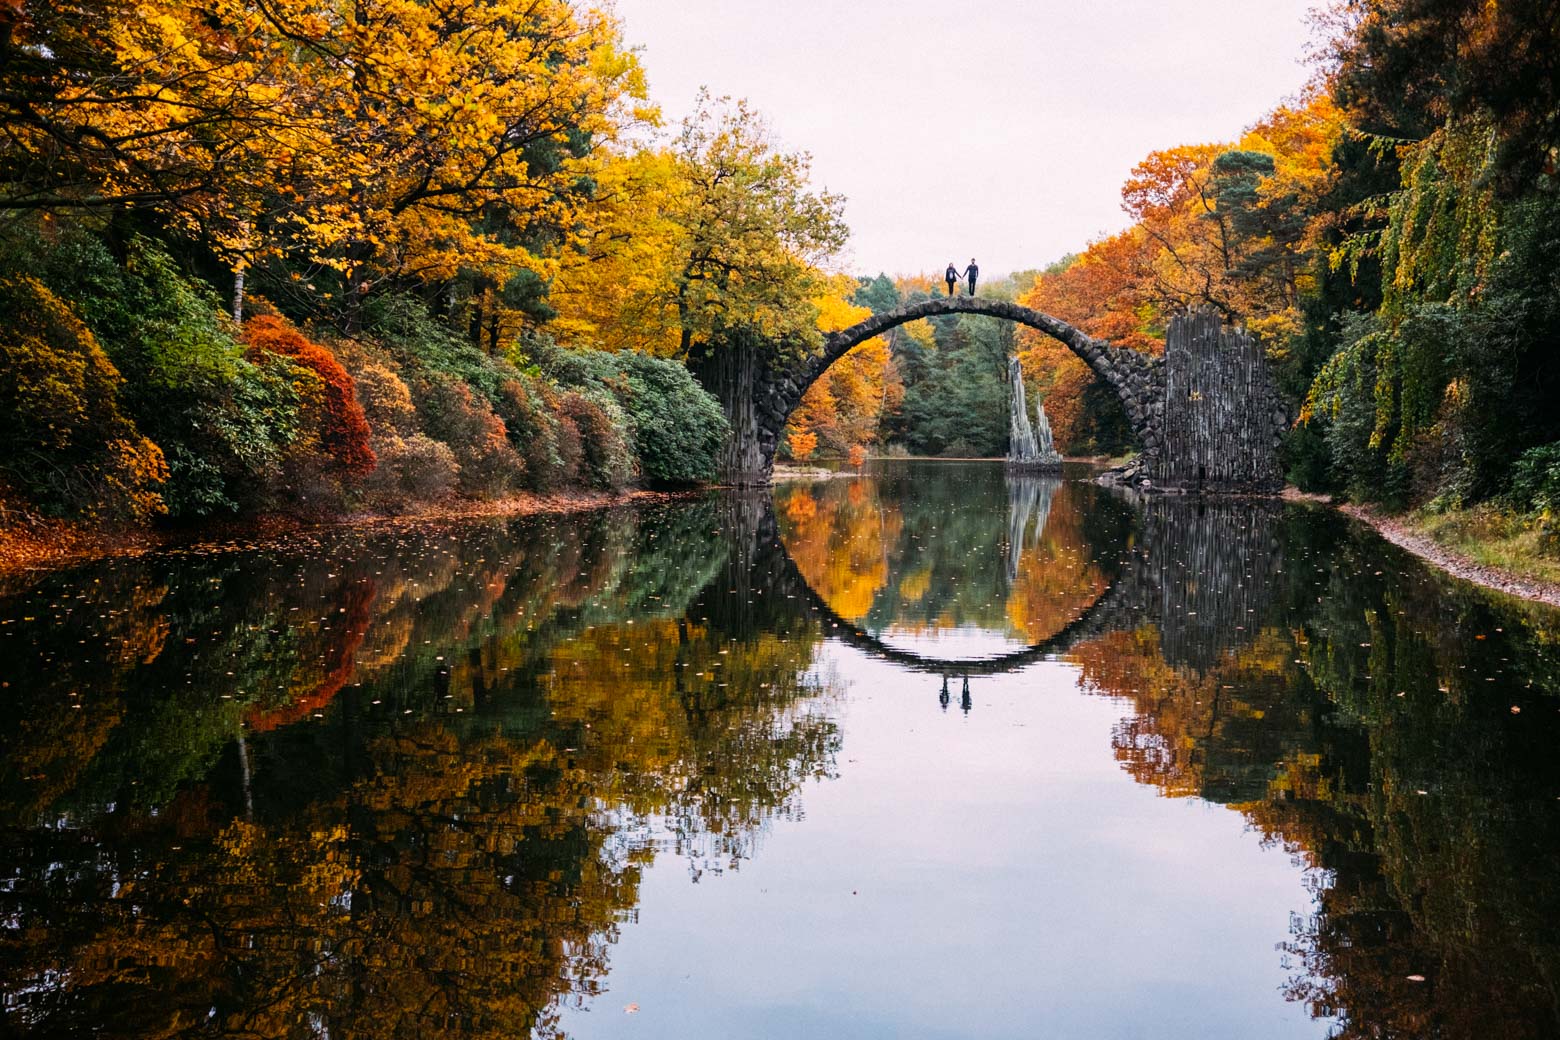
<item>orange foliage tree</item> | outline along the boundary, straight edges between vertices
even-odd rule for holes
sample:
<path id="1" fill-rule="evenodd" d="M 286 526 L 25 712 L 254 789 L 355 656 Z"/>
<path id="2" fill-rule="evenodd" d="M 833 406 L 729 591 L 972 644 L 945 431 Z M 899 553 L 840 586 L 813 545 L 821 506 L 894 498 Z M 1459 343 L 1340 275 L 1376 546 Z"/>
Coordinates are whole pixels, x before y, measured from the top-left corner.
<path id="1" fill-rule="evenodd" d="M 794 432 L 789 435 L 788 441 L 792 457 L 798 460 L 804 461 L 810 457 L 817 447 L 818 439 L 816 435 L 808 432 Z"/>
<path id="2" fill-rule="evenodd" d="M 887 549 L 898 541 L 904 522 L 902 511 L 886 506 L 871 487 L 855 481 L 832 481 L 816 489 L 793 484 L 776 496 L 781 532 L 787 550 L 807 582 L 839 616 L 858 622 L 864 620 L 890 577 Z"/>
<path id="3" fill-rule="evenodd" d="M 1039 275 L 1019 302 L 1072 323 L 1088 334 L 1130 349 L 1161 352 L 1163 331 L 1170 315 L 1190 307 L 1209 306 L 1250 329 L 1274 356 L 1281 356 L 1300 327 L 1298 299 L 1307 285 L 1326 208 L 1322 200 L 1333 178 L 1330 156 L 1342 130 L 1342 116 L 1326 93 L 1312 92 L 1293 105 L 1281 106 L 1252 127 L 1235 143 L 1182 146 L 1153 152 L 1137 165 L 1122 190 L 1123 208 L 1136 222 L 1130 229 L 1092 243 L 1082 254 Z M 1076 450 L 1092 428 L 1083 395 L 1099 389 L 1093 374 L 1066 349 L 1033 331 L 1023 330 L 1019 348 L 1026 379 L 1044 401 L 1061 447 Z"/>
<path id="4" fill-rule="evenodd" d="M 1155 242 L 1138 228 L 1094 242 L 1080 255 L 1041 274 L 1019 300 L 1024 305 L 1068 321 L 1090 335 L 1123 346 L 1152 353 L 1162 352 L 1162 333 L 1156 324 L 1158 316 L 1149 292 Z M 1098 383 L 1094 374 L 1076 355 L 1057 341 L 1026 328 L 1018 331 L 1017 347 L 1025 379 L 1045 405 L 1058 443 L 1067 452 L 1088 448 L 1092 429 L 1084 395 Z"/>

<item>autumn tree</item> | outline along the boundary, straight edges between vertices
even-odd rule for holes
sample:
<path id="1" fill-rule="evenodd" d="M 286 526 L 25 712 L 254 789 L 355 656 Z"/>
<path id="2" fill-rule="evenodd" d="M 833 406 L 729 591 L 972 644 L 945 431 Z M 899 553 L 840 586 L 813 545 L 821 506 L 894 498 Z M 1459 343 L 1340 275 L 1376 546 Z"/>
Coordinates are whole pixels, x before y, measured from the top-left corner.
<path id="1" fill-rule="evenodd" d="M 842 198 L 810 187 L 810 157 L 778 150 L 763 119 L 745 103 L 705 94 L 666 150 L 641 152 L 620 158 L 603 170 L 604 217 L 566 261 L 556 288 L 560 331 L 578 332 L 606 347 L 630 346 L 689 357 L 706 351 L 729 329 L 751 330 L 774 342 L 794 342 L 805 348 L 818 343 L 816 299 L 826 293 L 827 279 L 819 268 L 842 247 L 848 233 L 841 216 Z"/>
<path id="2" fill-rule="evenodd" d="M 1341 115 L 1325 92 L 1313 92 L 1296 107 L 1282 106 L 1250 130 L 1234 146 L 1198 145 L 1153 152 L 1136 167 L 1122 191 L 1124 208 L 1157 249 L 1149 267 L 1152 300 L 1165 311 L 1204 306 L 1218 310 L 1231 320 L 1249 323 L 1295 308 L 1311 252 L 1311 225 L 1329 177 L 1329 157 L 1341 133 Z"/>
<path id="3" fill-rule="evenodd" d="M 685 121 L 673 149 L 682 177 L 670 216 L 676 233 L 673 291 L 680 322 L 682 351 L 687 354 L 696 342 L 713 343 L 725 328 L 750 328 L 777 342 L 794 340 L 809 347 L 819 342 L 815 301 L 824 288 L 819 268 L 843 246 L 849 233 L 841 214 L 843 198 L 810 187 L 810 156 L 778 151 L 762 118 L 743 103 L 702 97 L 694 114 Z"/>
<path id="4" fill-rule="evenodd" d="M 806 392 L 787 426 L 787 437 L 795 454 L 798 436 L 809 435 L 831 455 L 844 456 L 853 448 L 877 442 L 881 420 L 892 400 L 896 380 L 886 338 L 878 337 L 858 346 L 834 363 Z M 846 301 L 844 280 L 836 280 L 829 295 L 817 300 L 820 330 L 830 332 L 851 326 L 871 315 L 868 309 Z"/>
<path id="5" fill-rule="evenodd" d="M 258 199 L 253 193 L 277 177 L 275 148 L 297 147 L 300 115 L 310 105 L 311 90 L 290 69 L 283 38 L 265 24 L 263 14 L 235 2 L 219 2 L 204 12 L 166 0 L 70 0 L 60 3 L 22 0 L 8 6 L 0 47 L 0 119 L 7 131 L 0 147 L 0 209 L 63 209 L 138 206 L 195 219 L 218 218 L 232 198 Z"/>
<path id="6" fill-rule="evenodd" d="M 204 240 L 238 273 L 261 263 L 277 266 L 276 295 L 290 292 L 311 305 L 333 300 L 351 325 L 366 294 L 382 286 L 414 284 L 445 291 L 463 277 L 501 290 L 526 274 L 545 279 L 555 253 L 587 224 L 598 152 L 649 111 L 637 105 L 645 90 L 636 57 L 621 47 L 613 17 L 563 0 L 463 0 L 446 6 L 414 0 L 374 0 L 348 5 L 322 0 L 219 0 L 202 8 L 161 0 L 84 0 L 66 5 L 27 4 L 9 42 L 1 115 L 9 131 L 0 160 L 7 208 L 150 205 Z"/>
<path id="7" fill-rule="evenodd" d="M 1127 230 L 1092 243 L 1083 253 L 1040 273 L 1021 299 L 1026 305 L 1067 320 L 1089 334 L 1121 346 L 1152 352 L 1162 351 L 1164 327 L 1171 315 L 1193 307 L 1211 307 L 1254 333 L 1275 360 L 1283 362 L 1295 348 L 1303 326 L 1303 298 L 1315 288 L 1316 270 L 1324 255 L 1324 233 L 1334 219 L 1326 204 L 1335 176 L 1331 155 L 1344 136 L 1343 115 L 1326 92 L 1312 89 L 1294 103 L 1276 108 L 1233 143 L 1176 147 L 1152 153 L 1134 168 L 1122 191 L 1124 209 L 1136 222 Z M 1025 374 L 1053 417 L 1059 442 L 1072 450 L 1118 450 L 1125 447 L 1125 427 L 1111 393 L 1070 352 L 1030 330 L 1020 332 Z M 1104 415 L 1112 433 L 1099 426 Z"/>
<path id="8" fill-rule="evenodd" d="M 119 405 L 122 377 L 91 332 L 70 307 L 34 278 L 16 277 L 0 281 L 0 310 L 10 317 L 0 337 L 0 369 L 8 377 L 0 383 L 0 474 L 36 495 L 42 503 L 61 513 L 90 515 L 100 512 L 112 519 L 145 520 L 167 511 L 161 493 L 169 471 L 161 448 L 147 439 Z"/>
<path id="9" fill-rule="evenodd" d="M 678 234 L 669 214 L 684 169 L 669 150 L 645 148 L 607 160 L 597 177 L 598 218 L 560 257 L 560 271 L 550 286 L 549 303 L 555 312 L 546 327 L 557 339 L 580 346 L 614 351 L 635 350 L 660 356 L 676 356 L 681 348 L 682 328 L 676 305 L 675 282 Z"/>

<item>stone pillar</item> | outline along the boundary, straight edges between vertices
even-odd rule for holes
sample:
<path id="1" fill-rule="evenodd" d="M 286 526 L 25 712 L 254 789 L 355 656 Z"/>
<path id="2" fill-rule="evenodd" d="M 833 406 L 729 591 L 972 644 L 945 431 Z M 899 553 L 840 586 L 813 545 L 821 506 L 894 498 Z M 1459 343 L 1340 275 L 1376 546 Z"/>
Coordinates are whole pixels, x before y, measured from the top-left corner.
<path id="1" fill-rule="evenodd" d="M 731 341 L 707 349 L 689 366 L 700 384 L 718 399 L 730 424 L 730 433 L 722 450 L 718 479 L 721 484 L 745 488 L 765 486 L 771 482 L 777 436 L 765 421 L 769 396 L 774 392 L 762 378 L 764 366 L 759 345 L 748 337 L 733 337 Z"/>
<path id="2" fill-rule="evenodd" d="M 1244 330 L 1226 327 L 1217 312 L 1201 311 L 1174 318 L 1167 333 L 1161 408 L 1158 425 L 1160 451 L 1144 468 L 1151 488 L 1195 492 L 1273 494 L 1282 490 L 1284 482 L 1278 451 L 1287 417 L 1262 348 Z"/>

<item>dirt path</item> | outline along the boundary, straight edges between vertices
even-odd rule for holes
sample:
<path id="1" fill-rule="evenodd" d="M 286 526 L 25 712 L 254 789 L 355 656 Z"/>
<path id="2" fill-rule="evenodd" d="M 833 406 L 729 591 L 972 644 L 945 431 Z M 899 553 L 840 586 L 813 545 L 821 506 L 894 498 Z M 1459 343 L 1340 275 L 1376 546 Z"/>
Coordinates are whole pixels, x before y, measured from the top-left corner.
<path id="1" fill-rule="evenodd" d="M 1514 596 L 1560 607 L 1560 584 L 1522 576 L 1505 570 L 1484 565 L 1442 545 L 1398 519 L 1359 505 L 1346 504 L 1335 506 L 1346 514 L 1370 526 L 1389 541 L 1454 576 Z"/>

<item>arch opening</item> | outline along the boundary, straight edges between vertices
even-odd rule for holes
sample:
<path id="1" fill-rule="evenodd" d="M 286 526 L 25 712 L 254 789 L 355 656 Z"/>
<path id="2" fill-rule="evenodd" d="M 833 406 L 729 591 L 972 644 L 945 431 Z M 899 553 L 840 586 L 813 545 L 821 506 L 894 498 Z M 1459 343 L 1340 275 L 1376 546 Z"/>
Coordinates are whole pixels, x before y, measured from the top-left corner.
<path id="1" fill-rule="evenodd" d="M 767 485 L 784 428 L 809 387 L 853 348 L 897 327 L 927 318 L 964 314 L 987 316 L 1032 328 L 1062 343 L 1100 377 L 1122 402 L 1129 423 L 1147 458 L 1157 458 L 1162 444 L 1156 424 L 1163 384 L 1162 358 L 1114 346 L 1091 337 L 1060 319 L 1010 302 L 978 297 L 937 297 L 871 317 L 851 327 L 826 335 L 822 351 L 778 364 L 729 366 L 730 370 L 743 372 L 742 385 L 708 387 L 720 397 L 733 421 L 733 447 L 727 454 L 725 482 L 741 486 Z"/>
<path id="2" fill-rule="evenodd" d="M 1169 323 L 1164 356 L 1154 356 L 1099 341 L 1057 318 L 1005 301 L 959 296 L 930 299 L 876 316 L 826 336 L 822 350 L 800 356 L 766 351 L 761 343 L 748 342 L 696 366 L 695 374 L 720 400 L 732 427 L 720 465 L 721 482 L 735 487 L 762 487 L 771 483 L 775 456 L 786 425 L 808 388 L 851 348 L 899 326 L 922 319 L 952 314 L 977 314 L 1021 324 L 1056 339 L 1086 363 L 1120 400 L 1141 452 L 1118 481 L 1146 490 L 1172 490 L 1205 493 L 1275 494 L 1284 487 L 1280 443 L 1293 417 L 1280 395 L 1261 344 L 1243 330 L 1225 326 L 1217 313 L 1202 311 L 1179 316 Z"/>

